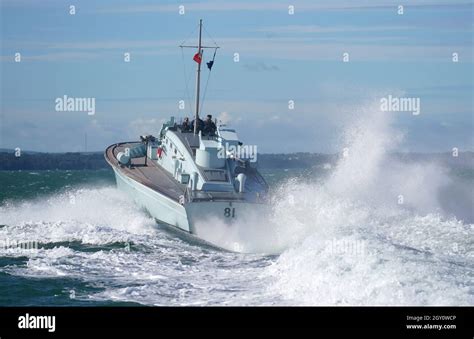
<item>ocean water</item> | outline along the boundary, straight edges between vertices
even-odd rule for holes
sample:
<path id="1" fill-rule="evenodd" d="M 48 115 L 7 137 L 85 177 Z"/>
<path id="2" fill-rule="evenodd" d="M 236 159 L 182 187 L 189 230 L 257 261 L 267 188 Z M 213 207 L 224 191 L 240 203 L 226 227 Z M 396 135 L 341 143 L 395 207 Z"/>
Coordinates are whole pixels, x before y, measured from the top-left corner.
<path id="1" fill-rule="evenodd" d="M 258 253 L 234 253 L 207 246 L 160 226 L 115 188 L 112 171 L 46 171 L 0 172 L 0 306 L 35 305 L 380 305 L 474 305 L 474 299 L 474 215 L 473 210 L 474 168 L 453 169 L 432 161 L 398 161 L 388 155 L 403 139 L 386 118 L 373 113 L 351 123 L 341 141 L 348 149 L 338 162 L 304 170 L 262 170 L 271 186 L 273 214 L 268 220 L 255 220 L 252 228 L 255 232 L 231 240 L 246 240 L 242 247 Z M 24 248 L 35 243 L 37 248 Z"/>

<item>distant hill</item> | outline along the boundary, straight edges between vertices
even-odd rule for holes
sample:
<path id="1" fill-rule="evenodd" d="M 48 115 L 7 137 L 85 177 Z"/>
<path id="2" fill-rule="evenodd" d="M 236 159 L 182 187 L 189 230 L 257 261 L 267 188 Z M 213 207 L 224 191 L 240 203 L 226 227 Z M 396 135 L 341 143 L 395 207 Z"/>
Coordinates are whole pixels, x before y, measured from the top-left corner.
<path id="1" fill-rule="evenodd" d="M 57 169 L 62 170 L 72 170 L 89 169 L 93 170 L 107 168 L 108 166 L 104 158 L 103 153 L 50 153 L 22 152 L 20 157 L 16 157 L 13 151 L 7 152 L 0 152 L 0 170 L 53 170 Z"/>
<path id="2" fill-rule="evenodd" d="M 13 153 L 16 151 L 13 149 L 0 148 L 0 153 Z M 22 150 L 22 153 L 40 153 L 42 152 Z"/>
<path id="3" fill-rule="evenodd" d="M 78 153 L 80 152 L 58 153 L 46 153 L 22 151 L 21 156 L 16 158 L 13 150 L 8 150 L 4 151 L 0 150 L 0 170 L 77 170 L 88 169 L 92 170 L 110 168 L 105 160 L 102 152 Z M 335 163 L 339 157 L 339 154 L 299 153 L 294 153 L 290 154 L 258 154 L 258 164 L 260 168 L 279 169 L 304 168 L 310 168 Z M 445 164 L 451 168 L 474 168 L 474 152 L 462 152 L 458 157 L 454 157 L 449 153 L 435 153 L 431 154 L 417 153 L 400 153 L 392 154 L 393 157 L 405 162 L 411 162 L 434 161 Z"/>

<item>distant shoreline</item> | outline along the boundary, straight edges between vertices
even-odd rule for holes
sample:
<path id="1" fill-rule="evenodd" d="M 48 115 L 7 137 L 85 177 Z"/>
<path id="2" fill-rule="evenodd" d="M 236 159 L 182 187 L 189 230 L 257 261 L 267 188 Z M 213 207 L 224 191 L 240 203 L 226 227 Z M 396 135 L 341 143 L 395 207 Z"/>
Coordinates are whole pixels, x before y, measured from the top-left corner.
<path id="1" fill-rule="evenodd" d="M 94 170 L 110 168 L 106 162 L 102 152 L 94 152 L 86 153 L 74 152 L 60 153 L 22 152 L 18 158 L 13 150 L 0 150 L 0 170 Z M 328 164 L 333 165 L 341 155 L 335 154 L 305 153 L 292 153 L 290 154 L 258 154 L 258 164 L 259 168 L 278 169 L 305 168 L 310 168 L 327 165 Z M 474 152 L 460 152 L 458 157 L 453 157 L 451 153 L 395 153 L 390 155 L 403 161 L 434 161 L 449 165 L 451 167 L 474 168 Z"/>

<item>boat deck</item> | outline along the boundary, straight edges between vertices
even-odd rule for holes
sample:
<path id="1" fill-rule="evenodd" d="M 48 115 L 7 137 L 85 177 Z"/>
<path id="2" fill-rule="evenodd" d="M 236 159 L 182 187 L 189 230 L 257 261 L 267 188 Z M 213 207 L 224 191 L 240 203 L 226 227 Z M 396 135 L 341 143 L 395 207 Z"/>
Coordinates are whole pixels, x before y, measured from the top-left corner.
<path id="1" fill-rule="evenodd" d="M 248 169 L 246 171 L 247 176 L 245 193 L 232 192 L 200 191 L 192 191 L 187 193 L 187 185 L 178 182 L 165 170 L 154 161 L 149 159 L 145 162 L 145 156 L 131 159 L 131 166 L 124 166 L 119 164 L 117 158 L 118 153 L 125 151 L 126 148 L 133 148 L 141 143 L 137 141 L 135 142 L 127 142 L 115 144 L 108 147 L 105 152 L 105 156 L 108 163 L 117 170 L 121 172 L 126 176 L 160 193 L 177 202 L 180 202 L 180 197 L 185 196 L 187 201 L 236 201 L 255 200 L 255 192 L 267 193 L 268 187 L 265 181 L 256 170 Z"/>
<path id="2" fill-rule="evenodd" d="M 105 152 L 105 156 L 110 165 L 122 172 L 127 176 L 150 188 L 159 192 L 176 201 L 179 201 L 180 197 L 185 194 L 186 189 L 186 185 L 178 183 L 171 175 L 160 167 L 155 161 L 148 159 L 146 166 L 145 163 L 145 156 L 131 159 L 131 166 L 129 167 L 120 165 L 116 157 L 118 153 L 125 150 L 125 148 L 132 148 L 141 143 L 137 142 L 129 142 L 127 143 L 121 143 L 109 146 Z"/>

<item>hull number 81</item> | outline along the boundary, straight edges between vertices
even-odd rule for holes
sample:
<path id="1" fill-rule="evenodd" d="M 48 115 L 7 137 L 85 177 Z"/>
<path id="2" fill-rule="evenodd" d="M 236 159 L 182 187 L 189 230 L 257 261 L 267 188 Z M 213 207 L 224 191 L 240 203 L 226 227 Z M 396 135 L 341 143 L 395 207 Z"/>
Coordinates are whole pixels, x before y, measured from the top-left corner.
<path id="1" fill-rule="evenodd" d="M 235 218 L 235 208 L 232 208 L 228 207 L 224 209 L 224 216 L 228 218 Z"/>

